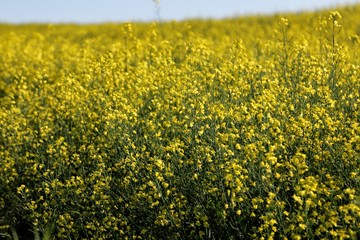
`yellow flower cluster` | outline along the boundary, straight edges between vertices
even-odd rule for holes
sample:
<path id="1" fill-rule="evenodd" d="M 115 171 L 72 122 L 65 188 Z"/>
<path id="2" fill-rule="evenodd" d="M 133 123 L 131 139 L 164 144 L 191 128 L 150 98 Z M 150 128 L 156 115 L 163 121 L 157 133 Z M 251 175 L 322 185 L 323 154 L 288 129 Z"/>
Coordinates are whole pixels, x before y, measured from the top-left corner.
<path id="1" fill-rule="evenodd" d="M 139 23 L 92 25 L 0 25 L 0 163 L 0 236 L 24 237 L 49 236 L 58 239 L 353 239 L 359 238 L 360 220 L 360 61 L 359 22 L 360 4 L 329 13 L 321 12 L 279 16 L 250 17 L 222 20 L 198 20 L 152 24 Z"/>

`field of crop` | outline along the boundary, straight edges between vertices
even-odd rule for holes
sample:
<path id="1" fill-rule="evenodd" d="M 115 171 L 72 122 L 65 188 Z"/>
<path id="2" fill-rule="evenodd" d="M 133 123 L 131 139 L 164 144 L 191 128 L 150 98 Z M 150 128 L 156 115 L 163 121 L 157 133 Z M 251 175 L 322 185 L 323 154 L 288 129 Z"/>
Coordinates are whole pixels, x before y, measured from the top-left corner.
<path id="1" fill-rule="evenodd" d="M 360 4 L 335 11 L 215 20 L 195 20 L 179 22 L 87 25 L 0 25 L 0 238 L 7 239 L 321 239 L 360 239 L 360 11 Z"/>

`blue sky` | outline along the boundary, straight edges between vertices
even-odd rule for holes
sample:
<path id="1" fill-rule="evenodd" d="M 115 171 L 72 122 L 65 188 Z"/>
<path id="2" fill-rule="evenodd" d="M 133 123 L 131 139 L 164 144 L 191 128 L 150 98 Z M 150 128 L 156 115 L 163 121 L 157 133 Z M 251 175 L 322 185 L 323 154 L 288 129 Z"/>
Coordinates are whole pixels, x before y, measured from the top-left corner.
<path id="1" fill-rule="evenodd" d="M 342 4 L 360 3 L 360 0 L 249 0 L 161 0 L 158 9 L 152 0 L 0 0 L 0 22 L 16 23 L 33 22 L 50 22 L 54 23 L 61 22 L 89 23 L 110 22 L 139 21 L 150 21 L 157 20 L 159 15 L 162 20 L 181 20 L 187 18 L 203 17 L 204 18 L 219 18 L 247 14 L 259 14 L 286 11 L 291 11 L 312 10 L 327 7 L 332 7 Z"/>

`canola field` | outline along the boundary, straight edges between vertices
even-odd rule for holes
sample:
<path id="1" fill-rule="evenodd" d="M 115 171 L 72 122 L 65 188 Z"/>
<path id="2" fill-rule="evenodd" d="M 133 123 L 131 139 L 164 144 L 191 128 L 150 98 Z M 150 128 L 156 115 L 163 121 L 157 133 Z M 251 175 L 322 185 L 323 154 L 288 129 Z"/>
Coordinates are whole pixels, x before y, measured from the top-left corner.
<path id="1" fill-rule="evenodd" d="M 0 25 L 0 238 L 7 239 L 360 239 L 360 217 L 360 50 L 360 4 L 339 9 L 309 13 L 248 17 L 218 20 L 191 20 L 180 22 L 134 23 L 90 25 L 50 25 L 46 24 Z"/>

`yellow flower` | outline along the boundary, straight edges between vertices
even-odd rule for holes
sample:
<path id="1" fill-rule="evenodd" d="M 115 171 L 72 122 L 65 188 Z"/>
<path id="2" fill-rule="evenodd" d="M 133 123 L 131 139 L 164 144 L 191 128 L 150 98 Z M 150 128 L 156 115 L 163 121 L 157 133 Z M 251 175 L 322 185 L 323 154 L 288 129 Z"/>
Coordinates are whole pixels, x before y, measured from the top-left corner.
<path id="1" fill-rule="evenodd" d="M 303 202 L 301 198 L 302 197 L 296 196 L 298 195 L 293 195 L 293 199 L 301 205 L 303 204 Z"/>

